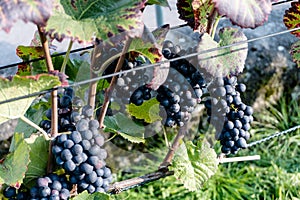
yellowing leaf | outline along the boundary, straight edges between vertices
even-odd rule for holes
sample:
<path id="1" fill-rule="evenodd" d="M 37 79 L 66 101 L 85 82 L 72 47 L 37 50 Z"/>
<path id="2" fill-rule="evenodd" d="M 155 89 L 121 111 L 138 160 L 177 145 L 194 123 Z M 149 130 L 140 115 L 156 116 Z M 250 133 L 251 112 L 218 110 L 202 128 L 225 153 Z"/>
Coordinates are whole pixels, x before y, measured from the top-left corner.
<path id="1" fill-rule="evenodd" d="M 26 77 L 14 76 L 12 80 L 4 79 L 0 79 L 0 102 L 14 98 L 20 97 L 26 95 L 45 90 L 50 89 L 56 86 L 59 86 L 60 84 L 59 78 L 51 75 L 45 74 L 44 75 L 32 76 Z M 25 114 L 25 113 L 31 104 L 35 97 L 29 97 L 29 98 L 13 101 L 8 103 L 0 104 L 0 124 L 10 119 L 15 119 Z"/>

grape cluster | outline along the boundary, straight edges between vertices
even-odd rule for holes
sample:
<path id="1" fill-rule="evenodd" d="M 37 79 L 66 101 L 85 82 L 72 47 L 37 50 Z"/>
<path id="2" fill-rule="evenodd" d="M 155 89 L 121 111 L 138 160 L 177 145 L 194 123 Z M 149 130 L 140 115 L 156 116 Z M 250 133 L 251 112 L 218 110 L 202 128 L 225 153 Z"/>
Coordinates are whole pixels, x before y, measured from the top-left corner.
<path id="1" fill-rule="evenodd" d="M 197 104 L 201 102 L 202 90 L 206 85 L 205 81 L 201 74 L 190 62 L 185 59 L 181 59 L 179 60 L 170 62 L 170 68 L 168 76 L 164 84 L 158 88 L 156 97 L 165 113 L 161 111 L 161 115 L 165 120 L 165 126 L 172 127 L 176 125 L 183 126 L 185 122 L 189 120 L 191 116 L 191 112 L 193 111 Z M 163 55 L 168 59 L 178 57 L 186 54 L 186 51 L 178 46 L 173 44 L 171 41 L 165 41 L 163 45 Z"/>
<path id="2" fill-rule="evenodd" d="M 110 169 L 106 167 L 105 160 L 107 156 L 107 153 L 105 149 L 101 148 L 104 143 L 104 137 L 98 132 L 99 125 L 98 121 L 89 119 L 90 115 L 92 115 L 92 110 L 83 110 L 83 114 L 81 115 L 77 112 L 73 112 L 71 118 L 76 124 L 76 130 L 72 131 L 71 134 L 61 134 L 55 138 L 52 150 L 56 160 L 56 164 L 62 167 L 70 177 L 70 183 L 77 184 L 77 188 L 79 192 L 86 190 L 90 193 L 99 192 L 105 192 L 109 184 L 112 180 L 112 177 Z"/>
<path id="3" fill-rule="evenodd" d="M 65 88 L 64 91 L 60 91 L 58 97 L 58 132 L 72 131 L 75 130 L 75 126 L 71 123 L 71 117 L 73 106 L 82 107 L 84 103 L 83 102 L 80 98 L 76 97 L 74 97 L 74 92 L 72 88 Z M 40 125 L 46 132 L 50 132 L 51 128 L 51 116 L 52 110 L 51 108 L 47 110 L 46 109 L 45 115 L 47 119 L 41 121 Z"/>
<path id="4" fill-rule="evenodd" d="M 208 89 L 211 94 L 211 99 L 208 99 L 205 103 L 209 117 L 209 122 L 216 127 L 220 126 L 222 128 L 220 132 L 217 136 L 217 138 L 220 142 L 222 146 L 222 152 L 225 154 L 236 154 L 240 148 L 247 148 L 247 141 L 250 137 L 249 131 L 251 126 L 249 125 L 253 120 L 253 110 L 251 106 L 248 106 L 242 102 L 241 95 L 246 90 L 246 86 L 241 83 L 237 83 L 237 76 L 230 76 L 232 77 L 217 78 L 209 85 Z M 220 119 L 223 117 L 224 121 Z"/>
<path id="5" fill-rule="evenodd" d="M 38 178 L 36 182 L 36 185 L 28 190 L 27 190 L 23 188 L 18 189 L 18 190 L 14 187 L 9 186 L 4 190 L 3 195 L 10 200 L 22 200 L 26 199 L 33 200 L 43 199 L 56 200 L 66 200 L 70 198 L 70 190 L 72 189 L 72 185 L 70 183 L 64 175 L 59 175 L 52 173 L 46 176 Z"/>

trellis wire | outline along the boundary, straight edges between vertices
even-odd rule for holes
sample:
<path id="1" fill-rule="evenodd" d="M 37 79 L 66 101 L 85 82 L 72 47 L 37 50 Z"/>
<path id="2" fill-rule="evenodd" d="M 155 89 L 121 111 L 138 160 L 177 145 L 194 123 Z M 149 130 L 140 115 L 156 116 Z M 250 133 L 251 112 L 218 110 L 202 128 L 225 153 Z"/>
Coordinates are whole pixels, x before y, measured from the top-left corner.
<path id="1" fill-rule="evenodd" d="M 77 87 L 81 85 L 83 85 L 111 77 L 120 75 L 139 70 L 145 69 L 162 65 L 171 62 L 193 57 L 198 55 L 210 53 L 215 51 L 241 45 L 246 43 L 250 43 L 256 41 L 272 37 L 291 32 L 295 31 L 300 30 L 300 27 L 296 28 L 282 31 L 264 36 L 259 37 L 239 42 L 224 46 L 210 49 L 194 53 L 179 57 L 170 59 L 168 60 L 163 60 L 159 62 L 142 66 L 128 70 L 126 70 L 111 74 L 94 78 L 82 81 L 75 83 L 69 85 L 69 87 Z M 0 105 L 6 103 L 27 98 L 30 97 L 39 95 L 47 93 L 44 91 L 41 92 L 39 92 L 26 95 L 1 101 L 0 100 Z M 203 58 L 206 59 L 210 59 L 215 57 L 217 56 L 210 56 L 210 58 Z M 46 91 L 54 91 L 50 89 Z M 233 54 L 234 51 L 229 52 Z"/>
<path id="2" fill-rule="evenodd" d="M 276 137 L 279 137 L 286 134 L 294 131 L 298 129 L 300 129 L 300 125 L 296 125 L 298 126 L 295 126 L 286 130 L 282 131 L 266 137 L 262 139 L 252 142 L 247 145 L 247 148 L 254 146 L 258 144 L 260 144 L 264 142 L 268 141 Z"/>
<path id="3" fill-rule="evenodd" d="M 33 59 L 26 61 L 19 62 L 6 65 L 2 66 L 0 66 L 0 70 L 14 67 L 18 65 L 22 65 L 32 63 L 30 62 L 35 62 L 46 59 L 44 57 L 40 57 L 40 58 Z M 93 49 L 94 47 L 94 45 L 91 45 L 89 46 L 75 49 L 70 51 L 70 54 L 86 50 Z M 290 2 L 294 2 L 296 0 L 286 0 L 278 2 L 274 2 L 273 1 L 272 6 L 276 6 L 282 4 Z M 170 28 L 171 30 L 183 27 L 188 26 L 188 24 L 182 24 L 180 25 L 174 26 Z M 58 53 L 51 55 L 51 57 L 56 57 L 61 56 L 66 54 L 68 52 L 62 52 Z"/>

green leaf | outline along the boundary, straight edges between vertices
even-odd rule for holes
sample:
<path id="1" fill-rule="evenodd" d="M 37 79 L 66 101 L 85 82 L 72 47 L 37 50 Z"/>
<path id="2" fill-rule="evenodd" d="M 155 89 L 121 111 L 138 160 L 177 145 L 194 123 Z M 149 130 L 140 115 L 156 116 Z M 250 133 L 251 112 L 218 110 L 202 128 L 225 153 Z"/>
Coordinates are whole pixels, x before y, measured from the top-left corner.
<path id="1" fill-rule="evenodd" d="M 148 0 L 147 3 L 149 5 L 153 5 L 153 4 L 161 6 L 170 8 L 171 10 L 170 4 L 169 6 L 168 0 Z"/>
<path id="2" fill-rule="evenodd" d="M 124 40 L 127 36 L 134 37 L 141 34 L 139 30 L 143 27 L 142 18 L 142 12 L 140 11 L 144 6 L 145 0 L 113 0 L 115 1 L 107 0 L 85 0 L 63 1 L 55 0 L 53 14 L 48 21 L 45 29 L 51 37 L 61 40 L 67 37 L 80 42 L 92 42 L 92 38 L 95 37 L 101 41 L 105 41 L 108 39 L 117 35 Z M 126 34 L 119 34 L 124 33 Z"/>
<path id="3" fill-rule="evenodd" d="M 299 1 L 297 2 L 293 2 L 291 3 L 291 7 L 287 10 L 285 12 L 284 16 L 283 21 L 287 28 L 290 29 L 296 28 L 300 26 L 300 3 Z M 300 30 L 295 31 L 291 32 L 293 34 L 297 37 L 299 38 L 300 36 Z"/>
<path id="4" fill-rule="evenodd" d="M 215 3 L 215 7 L 220 15 L 228 17 L 232 22 L 233 24 L 238 25 L 243 28 L 255 28 L 263 24 L 268 19 L 268 15 L 269 15 L 272 9 L 272 4 L 270 0 L 232 0 L 228 1 L 220 0 L 211 0 Z"/>
<path id="5" fill-rule="evenodd" d="M 128 112 L 133 116 L 138 119 L 142 119 L 143 120 L 147 123 L 153 123 L 153 122 L 161 120 L 161 118 L 159 115 L 159 102 L 155 99 L 157 98 L 153 98 L 145 102 L 141 105 L 139 106 L 135 106 L 137 105 L 130 103 L 132 104 L 127 105 Z"/>
<path id="6" fill-rule="evenodd" d="M 3 163 L 0 164 L 0 184 L 14 185 L 22 183 L 25 176 L 25 171 L 26 173 L 28 165 L 30 162 L 30 158 L 29 156 L 30 148 L 26 142 L 24 140 L 24 135 L 20 133 L 15 133 L 14 138 L 12 151 L 8 155 L 5 159 Z"/>
<path id="7" fill-rule="evenodd" d="M 221 49 L 212 51 L 208 53 L 199 54 L 198 59 L 200 67 L 205 69 L 211 76 L 218 77 L 223 77 L 232 74 L 237 74 L 243 71 L 248 50 L 248 43 L 243 44 L 239 45 Z M 246 36 L 244 35 L 242 31 L 235 28 L 228 27 L 226 28 L 222 28 L 219 33 L 220 39 L 219 43 L 215 42 L 207 33 L 203 35 L 199 44 L 198 49 L 199 52 L 221 47 L 247 40 Z"/>
<path id="8" fill-rule="evenodd" d="M 97 192 L 92 194 L 90 194 L 86 191 L 85 191 L 81 193 L 76 196 L 77 197 L 72 198 L 72 200 L 107 200 L 111 199 L 109 195 L 104 193 Z"/>
<path id="9" fill-rule="evenodd" d="M 293 60 L 297 65 L 300 69 L 300 40 L 298 41 L 291 46 L 291 50 L 290 53 L 292 56 Z"/>
<path id="10" fill-rule="evenodd" d="M 46 74 L 40 74 L 42 75 L 22 77 L 18 76 L 14 76 L 12 80 L 4 79 L 0 79 L 0 102 L 3 101 L 22 96 L 49 89 L 60 85 L 59 78 L 54 76 Z M 0 104 L 0 111 L 1 109 L 0 118 L 0 124 L 10 119 L 15 119 L 25 114 L 25 113 L 31 104 L 35 97 L 29 97 L 29 98 L 18 100 L 3 104 Z"/>
<path id="11" fill-rule="evenodd" d="M 182 144 L 176 152 L 171 167 L 170 165 L 170 170 L 174 171 L 174 175 L 180 182 L 184 184 L 184 187 L 191 191 L 195 191 L 201 189 L 204 182 L 205 182 L 212 176 L 217 172 L 218 165 L 218 161 L 216 152 L 210 146 L 208 142 L 204 140 L 203 143 L 199 142 L 196 147 L 191 141 Z"/>
<path id="12" fill-rule="evenodd" d="M 18 19 L 22 19 L 25 22 L 32 22 L 38 25 L 44 26 L 46 23 L 51 14 L 52 6 L 52 1 L 46 0 L 13 0 L 15 1 L 9 0 L 1 0 L 0 3 L 0 28 L 6 31 L 7 32 L 9 32 L 14 22 L 18 20 Z"/>
<path id="13" fill-rule="evenodd" d="M 77 77 L 80 67 L 84 65 L 84 61 L 78 60 L 79 61 L 75 60 L 71 61 L 70 58 L 67 63 L 65 73 L 68 77 L 68 80 L 71 81 L 75 81 Z M 53 61 L 53 65 L 55 70 L 59 70 L 60 72 L 61 68 L 62 64 L 63 64 L 64 58 L 63 56 L 59 56 L 52 59 Z M 82 76 L 82 74 L 79 75 Z"/>
<path id="14" fill-rule="evenodd" d="M 29 107 L 25 114 L 25 117 L 32 121 L 33 123 L 38 124 L 43 120 L 44 113 L 49 107 L 50 109 L 50 103 L 42 102 L 40 102 L 36 104 Z M 33 132 L 34 134 L 37 130 L 28 124 L 23 121 L 24 120 L 19 119 L 16 127 L 15 132 L 22 132 L 24 133 L 24 137 L 27 138 L 31 136 Z"/>
<path id="15" fill-rule="evenodd" d="M 46 173 L 48 158 L 49 141 L 45 140 L 46 139 L 42 136 L 33 135 L 29 138 L 25 139 L 31 150 L 30 151 L 30 160 L 31 160 L 28 166 L 28 170 L 27 170 L 25 179 L 24 180 L 24 184 L 28 187 L 33 186 L 35 182 L 35 179 L 42 176 L 46 174 Z"/>
<path id="16" fill-rule="evenodd" d="M 203 33 L 206 32 L 207 27 L 208 23 L 208 17 L 209 15 L 212 11 L 214 7 L 213 3 L 209 0 L 178 0 L 177 5 L 178 12 L 179 14 L 179 18 L 187 22 L 188 25 L 194 30 L 198 30 Z"/>
<path id="17" fill-rule="evenodd" d="M 145 131 L 143 126 L 137 124 L 123 114 L 121 113 L 117 113 L 116 115 L 112 116 L 106 116 L 104 122 L 105 126 L 104 131 L 106 132 L 110 132 L 115 133 L 130 141 L 130 142 L 137 143 L 143 143 L 145 142 L 144 137 L 144 131 Z"/>

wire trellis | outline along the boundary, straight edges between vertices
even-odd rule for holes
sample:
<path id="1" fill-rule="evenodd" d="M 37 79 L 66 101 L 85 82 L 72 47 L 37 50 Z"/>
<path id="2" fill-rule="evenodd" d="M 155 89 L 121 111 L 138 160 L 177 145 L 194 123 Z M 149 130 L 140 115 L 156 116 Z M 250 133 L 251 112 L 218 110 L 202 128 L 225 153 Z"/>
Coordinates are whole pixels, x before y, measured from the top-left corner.
<path id="1" fill-rule="evenodd" d="M 296 125 L 298 126 L 295 126 L 286 130 L 279 132 L 276 133 L 261 139 L 250 143 L 247 146 L 247 148 L 249 148 L 258 144 L 260 144 L 268 141 L 276 137 L 279 137 L 291 132 L 296 131 L 298 129 L 300 129 L 300 125 Z"/>
<path id="2" fill-rule="evenodd" d="M 246 40 L 228 45 L 210 49 L 194 53 L 193 53 L 178 57 L 167 60 L 163 60 L 159 62 L 151 64 L 144 65 L 137 68 L 129 69 L 131 70 L 126 70 L 115 73 L 110 74 L 103 76 L 101 76 L 94 78 L 70 84 L 68 87 L 79 87 L 79 86 L 87 84 L 111 77 L 120 75 L 135 71 L 141 70 L 154 67 L 160 66 L 164 67 L 164 64 L 171 62 L 178 61 L 178 60 L 191 58 L 199 55 L 206 54 L 224 49 L 228 48 L 242 45 L 246 43 L 249 43 L 268 38 L 288 33 L 295 31 L 300 30 L 300 27 L 296 28 L 282 31 L 251 39 Z M 57 88 L 53 88 L 49 90 L 33 93 L 26 95 L 9 99 L 3 100 L 5 101 L 0 101 L 0 105 L 14 101 L 32 97 L 35 96 L 41 95 L 63 87 L 59 87 Z M 204 60 L 208 59 L 211 59 L 220 55 L 215 55 L 217 56 L 209 56 Z M 237 50 L 240 50 L 244 49 L 245 48 L 241 48 Z M 236 51 L 236 50 L 229 52 L 232 53 Z"/>
<path id="3" fill-rule="evenodd" d="M 23 65 L 42 60 L 46 59 L 44 58 L 46 57 L 41 57 L 39 58 L 33 59 L 26 61 L 18 62 L 2 66 L 0 66 L 0 70 L 5 69 L 11 68 L 19 65 Z M 89 46 L 75 49 L 70 51 L 70 54 L 87 50 L 95 48 L 94 47 L 94 45 L 91 45 Z M 273 1 L 272 6 L 276 6 L 287 3 L 291 2 L 295 2 L 297 0 L 282 0 L 284 1 L 274 2 Z M 188 26 L 188 24 L 181 24 L 183 25 L 179 25 L 171 27 L 171 30 L 176 29 L 183 27 Z M 51 55 L 51 57 L 56 57 L 64 55 L 66 55 L 67 52 L 65 51 L 66 52 L 62 52 Z"/>

